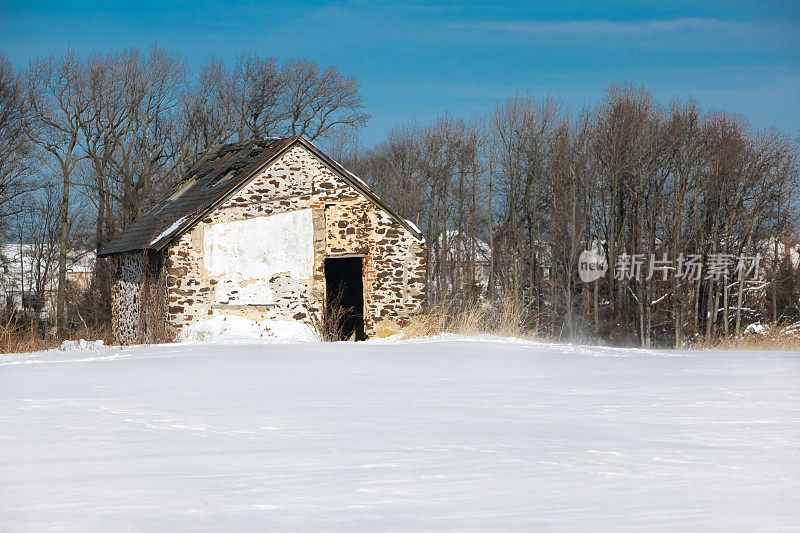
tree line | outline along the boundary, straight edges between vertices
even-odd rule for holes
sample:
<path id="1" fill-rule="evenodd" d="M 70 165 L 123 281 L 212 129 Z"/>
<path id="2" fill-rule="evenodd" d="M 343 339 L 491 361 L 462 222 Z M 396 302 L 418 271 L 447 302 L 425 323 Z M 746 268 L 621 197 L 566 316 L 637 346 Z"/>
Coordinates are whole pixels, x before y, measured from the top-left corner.
<path id="1" fill-rule="evenodd" d="M 572 115 L 557 98 L 536 99 L 520 94 L 501 102 L 485 116 L 470 121 L 446 115 L 426 126 L 399 126 L 379 146 L 353 157 L 350 163 L 405 217 L 418 222 L 429 239 L 429 304 L 446 302 L 467 307 L 497 300 L 524 305 L 528 328 L 562 339 L 598 339 L 644 346 L 683 346 L 701 338 L 740 334 L 749 323 L 800 319 L 800 295 L 796 257 L 789 244 L 797 242 L 798 198 L 798 145 L 775 128 L 754 129 L 741 117 L 723 112 L 702 112 L 695 101 L 677 101 L 661 107 L 646 90 L 632 86 L 611 86 L 602 102 Z M 604 258 L 609 271 L 603 278 L 585 284 L 578 276 L 578 262 L 584 249 Z M 700 263 L 704 270 L 689 270 Z"/>
<path id="2" fill-rule="evenodd" d="M 52 268 L 58 286 L 55 317 L 66 323 L 79 309 L 68 309 L 66 281 L 68 251 L 77 247 L 102 248 L 146 210 L 209 146 L 272 136 L 302 135 L 332 146 L 368 121 L 358 81 L 343 75 L 334 67 L 324 67 L 302 58 L 279 62 L 274 58 L 243 54 L 230 64 L 210 59 L 194 74 L 181 58 L 154 46 L 145 52 L 135 49 L 108 55 L 94 55 L 84 58 L 69 50 L 57 57 L 34 58 L 24 70 L 16 72 L 7 56 L 0 54 L 0 242 L 48 240 L 48 254 L 57 253 Z M 110 264 L 99 260 L 91 290 L 83 303 L 83 316 L 95 324 L 107 323 L 109 311 Z M 42 292 L 41 286 L 25 287 L 25 291 Z"/>
<path id="3" fill-rule="evenodd" d="M 0 55 L 0 242 L 38 243 L 58 282 L 56 313 L 62 328 L 75 320 L 100 326 L 108 322 L 110 274 L 108 261 L 97 262 L 91 288 L 80 300 L 70 300 L 65 281 L 68 250 L 78 247 L 97 249 L 108 243 L 151 205 L 209 146 L 272 136 L 305 135 L 364 178 L 388 204 L 421 228 L 429 243 L 429 306 L 445 302 L 464 308 L 508 302 L 524 310 L 525 328 L 563 339 L 599 338 L 619 343 L 680 346 L 699 338 L 738 334 L 751 322 L 800 319 L 798 277 L 785 236 L 796 239 L 798 212 L 798 145 L 776 129 L 754 129 L 742 117 L 724 112 L 703 112 L 693 100 L 660 105 L 644 88 L 612 85 L 603 100 L 574 114 L 554 96 L 538 100 L 521 93 L 499 103 L 484 116 L 467 120 L 446 114 L 426 125 L 408 124 L 395 127 L 384 141 L 365 151 L 358 146 L 358 131 L 369 119 L 357 79 L 304 59 L 282 61 L 244 53 L 231 63 L 211 59 L 195 72 L 180 58 L 156 47 L 82 58 L 70 50 L 57 57 L 37 58 L 17 72 L 7 57 Z M 579 279 L 578 260 L 586 249 L 605 260 L 609 272 L 594 282 Z M 680 272 L 693 259 L 709 266 L 721 257 L 728 262 L 716 266 L 718 276 L 687 276 Z M 737 276 L 737 258 L 763 256 L 757 280 Z M 661 264 L 658 275 L 632 276 L 627 267 L 646 269 Z"/>

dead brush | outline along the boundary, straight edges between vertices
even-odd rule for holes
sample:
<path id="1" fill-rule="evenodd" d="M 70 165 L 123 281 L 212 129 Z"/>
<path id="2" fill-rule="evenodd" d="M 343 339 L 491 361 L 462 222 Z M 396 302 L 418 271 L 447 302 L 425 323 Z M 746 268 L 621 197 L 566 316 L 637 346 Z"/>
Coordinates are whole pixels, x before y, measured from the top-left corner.
<path id="1" fill-rule="evenodd" d="M 335 342 L 344 340 L 344 330 L 346 317 L 352 312 L 353 308 L 342 306 L 343 292 L 339 290 L 336 294 L 332 295 L 326 305 L 324 296 L 321 294 L 316 294 L 312 299 L 312 304 L 307 307 L 307 312 L 311 325 L 317 333 L 320 340 L 324 342 Z"/>
<path id="2" fill-rule="evenodd" d="M 402 330 L 403 335 L 408 338 L 433 336 L 445 333 L 464 335 L 490 334 L 510 337 L 535 338 L 536 334 L 533 327 L 533 320 L 529 309 L 515 298 L 509 297 L 499 297 L 490 301 L 469 303 L 450 301 L 441 302 L 427 308 L 424 313 L 414 316 Z"/>
<path id="3" fill-rule="evenodd" d="M 103 326 L 94 327 L 83 325 L 77 328 L 70 334 L 54 335 L 54 328 L 48 328 L 22 318 L 15 312 L 6 312 L 0 316 L 0 354 L 21 353 L 27 353 L 58 348 L 66 340 L 77 340 L 82 338 L 88 340 L 102 340 L 107 346 L 115 343 L 109 327 Z"/>
<path id="4" fill-rule="evenodd" d="M 788 326 L 784 325 L 767 324 L 765 334 L 755 333 L 747 333 L 736 336 L 722 337 L 711 339 L 699 339 L 691 344 L 691 349 L 724 350 L 769 351 L 800 351 L 800 330 L 792 325 Z"/>
<path id="5" fill-rule="evenodd" d="M 19 353 L 25 353 L 54 348 L 60 346 L 61 340 L 56 338 L 43 338 L 39 335 L 38 328 L 33 324 L 28 324 L 21 321 L 13 312 L 7 312 L 0 319 L 0 354 Z"/>

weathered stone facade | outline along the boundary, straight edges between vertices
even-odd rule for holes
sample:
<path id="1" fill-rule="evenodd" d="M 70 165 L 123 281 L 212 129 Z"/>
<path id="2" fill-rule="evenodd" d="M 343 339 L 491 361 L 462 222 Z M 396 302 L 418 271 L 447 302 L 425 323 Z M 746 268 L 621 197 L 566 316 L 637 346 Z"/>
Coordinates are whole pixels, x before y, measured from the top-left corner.
<path id="1" fill-rule="evenodd" d="M 163 255 L 152 252 L 140 252 L 120 255 L 115 258 L 116 273 L 111 294 L 112 329 L 117 340 L 123 344 L 146 341 L 150 342 L 163 341 L 169 338 L 166 320 L 166 273 L 163 267 Z"/>
<path id="2" fill-rule="evenodd" d="M 115 338 L 120 342 L 125 344 L 137 341 L 140 337 L 142 305 L 142 282 L 145 270 L 144 253 L 128 253 L 115 258 L 116 266 L 116 271 L 111 293 L 112 297 L 111 309 L 112 317 L 112 328 Z"/>
<path id="3" fill-rule="evenodd" d="M 164 298 L 163 313 L 168 334 L 174 336 L 186 327 L 213 317 L 235 315 L 258 321 L 270 319 L 297 320 L 312 323 L 310 314 L 319 312 L 325 300 L 325 259 L 331 257 L 363 257 L 364 325 L 368 337 L 396 330 L 424 305 L 425 277 L 425 244 L 388 212 L 344 181 L 336 171 L 300 143 L 291 148 L 169 244 L 156 261 L 137 252 L 120 255 L 113 306 L 115 335 L 123 342 L 143 341 L 143 312 L 159 307 L 142 301 L 144 293 L 151 299 Z M 153 283 L 145 290 L 146 280 L 163 278 L 163 284 Z"/>

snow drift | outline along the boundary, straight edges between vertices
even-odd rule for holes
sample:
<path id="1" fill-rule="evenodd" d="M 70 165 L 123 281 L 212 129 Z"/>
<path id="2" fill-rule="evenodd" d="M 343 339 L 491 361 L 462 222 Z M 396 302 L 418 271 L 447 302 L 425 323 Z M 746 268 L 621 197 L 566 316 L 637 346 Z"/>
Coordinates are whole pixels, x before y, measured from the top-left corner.
<path id="1" fill-rule="evenodd" d="M 261 340 L 287 343 L 296 342 L 313 342 L 318 341 L 318 335 L 314 329 L 302 322 L 291 320 L 275 320 L 253 321 L 240 316 L 229 316 L 219 315 L 186 327 L 180 332 L 176 340 L 180 342 L 198 342 L 244 340 L 263 339 Z"/>
<path id="2" fill-rule="evenodd" d="M 0 358 L 0 529 L 9 531 L 74 530 L 173 531 L 177 530 L 368 531 L 696 530 L 794 530 L 800 517 L 800 353 L 690 352 L 632 350 L 451 337 L 437 340 L 321 344 L 189 344 L 123 348 L 98 346 Z"/>

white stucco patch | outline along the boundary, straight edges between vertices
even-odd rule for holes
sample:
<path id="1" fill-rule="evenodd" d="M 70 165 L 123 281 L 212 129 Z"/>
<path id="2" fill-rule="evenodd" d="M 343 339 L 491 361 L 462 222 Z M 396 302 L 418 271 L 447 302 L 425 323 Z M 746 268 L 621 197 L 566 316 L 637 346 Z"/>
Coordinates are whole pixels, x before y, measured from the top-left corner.
<path id="1" fill-rule="evenodd" d="M 218 303 L 260 304 L 274 302 L 281 287 L 270 281 L 279 274 L 297 280 L 310 279 L 313 274 L 314 251 L 313 246 L 313 229 L 311 209 L 303 209 L 295 211 L 231 222 L 222 222 L 208 225 L 204 232 L 204 262 L 207 273 L 219 282 L 214 292 Z"/>

